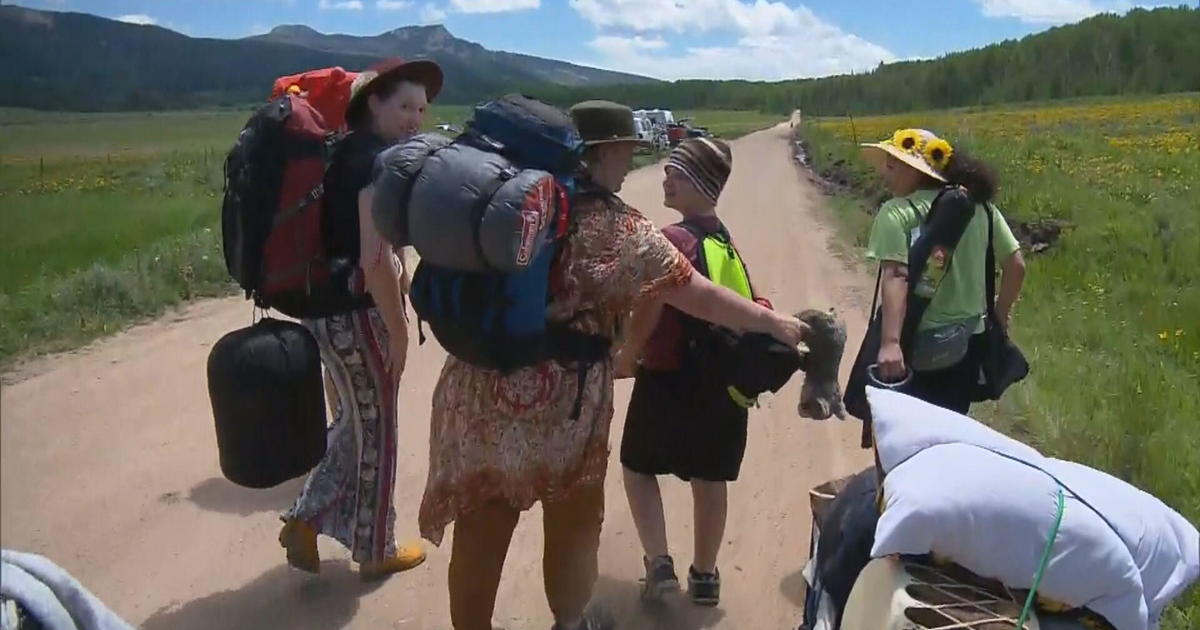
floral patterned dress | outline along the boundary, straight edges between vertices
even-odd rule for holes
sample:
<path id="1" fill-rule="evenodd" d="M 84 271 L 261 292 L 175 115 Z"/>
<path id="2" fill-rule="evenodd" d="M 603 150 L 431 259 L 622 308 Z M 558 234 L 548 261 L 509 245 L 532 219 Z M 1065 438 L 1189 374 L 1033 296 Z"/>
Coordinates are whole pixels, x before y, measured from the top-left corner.
<path id="1" fill-rule="evenodd" d="M 613 412 L 613 365 L 607 358 L 584 371 L 552 360 L 507 374 L 479 368 L 450 357 L 445 364 L 432 401 L 429 474 L 419 516 L 421 536 L 440 545 L 447 524 L 491 502 L 500 501 L 524 511 L 540 500 L 550 502 L 564 498 L 576 488 L 604 482 L 609 450 L 609 433 Z M 569 322 L 580 332 L 616 337 L 635 300 L 688 284 L 693 267 L 645 216 L 610 194 L 583 193 L 575 200 L 573 233 L 567 237 L 550 307 L 551 320 Z M 577 403 L 581 412 L 572 420 Z"/>

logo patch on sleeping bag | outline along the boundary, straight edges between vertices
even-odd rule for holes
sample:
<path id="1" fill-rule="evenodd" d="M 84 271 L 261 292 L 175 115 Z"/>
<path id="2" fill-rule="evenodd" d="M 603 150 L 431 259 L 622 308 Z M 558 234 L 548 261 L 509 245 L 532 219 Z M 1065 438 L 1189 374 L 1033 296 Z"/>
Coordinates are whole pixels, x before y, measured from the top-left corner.
<path id="1" fill-rule="evenodd" d="M 525 197 L 521 210 L 521 238 L 516 257 L 516 264 L 520 267 L 527 266 L 530 262 L 537 242 L 537 238 L 549 221 L 554 209 L 555 190 L 553 178 L 547 176 L 530 188 Z"/>

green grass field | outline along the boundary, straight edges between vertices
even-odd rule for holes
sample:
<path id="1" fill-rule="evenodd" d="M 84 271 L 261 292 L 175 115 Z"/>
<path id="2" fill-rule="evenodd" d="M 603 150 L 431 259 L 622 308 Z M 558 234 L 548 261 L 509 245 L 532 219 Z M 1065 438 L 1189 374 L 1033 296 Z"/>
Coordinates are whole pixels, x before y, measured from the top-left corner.
<path id="1" fill-rule="evenodd" d="M 887 139 L 897 128 L 924 127 L 990 161 L 1000 172 L 1003 186 L 997 203 L 1011 221 L 1060 220 L 1070 224 L 1060 241 L 1045 253 L 1027 256 L 1030 267 L 1022 298 L 1014 313 L 1014 337 L 1032 361 L 1032 376 L 987 413 L 994 425 L 1056 456 L 1104 469 L 1156 495 L 1196 523 L 1200 518 L 1200 95 L 1187 94 L 1143 99 L 1105 99 L 1033 106 L 928 112 L 882 117 L 806 120 L 801 130 L 816 172 L 848 183 L 833 204 L 851 240 L 864 245 L 873 207 L 884 191 L 858 155 L 854 142 Z M 1170 630 L 1200 629 L 1200 593 L 1193 590 L 1162 626 Z"/>
<path id="2" fill-rule="evenodd" d="M 216 230 L 223 187 L 222 163 L 225 155 L 250 113 L 249 109 L 147 113 L 83 114 L 0 109 L 0 221 L 6 232 L 0 260 L 0 365 L 31 352 L 68 349 L 189 298 L 230 293 Z M 754 112 L 719 112 L 686 113 L 721 137 L 733 138 L 777 122 L 778 118 Z M 434 106 L 426 120 L 430 128 L 439 123 L 461 124 L 470 116 L 470 108 Z"/>

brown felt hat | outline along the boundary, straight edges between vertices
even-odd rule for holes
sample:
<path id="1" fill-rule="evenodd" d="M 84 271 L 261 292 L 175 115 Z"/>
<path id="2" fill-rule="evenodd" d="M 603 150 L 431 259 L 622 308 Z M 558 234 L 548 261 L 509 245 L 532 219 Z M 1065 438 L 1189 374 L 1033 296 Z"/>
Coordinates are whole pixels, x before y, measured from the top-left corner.
<path id="1" fill-rule="evenodd" d="M 431 104 L 441 92 L 444 79 L 442 70 L 436 62 L 429 60 L 405 61 L 397 57 L 380 62 L 368 70 L 359 73 L 351 87 L 350 99 L 346 111 L 346 120 L 351 127 L 358 126 L 367 113 L 369 97 L 385 86 L 398 81 L 411 81 L 425 86 L 427 99 Z"/>
<path id="2" fill-rule="evenodd" d="M 570 108 L 570 114 L 586 146 L 593 146 L 601 144 L 624 142 L 643 143 L 636 135 L 632 110 L 628 107 L 611 101 L 594 100 L 578 103 Z"/>

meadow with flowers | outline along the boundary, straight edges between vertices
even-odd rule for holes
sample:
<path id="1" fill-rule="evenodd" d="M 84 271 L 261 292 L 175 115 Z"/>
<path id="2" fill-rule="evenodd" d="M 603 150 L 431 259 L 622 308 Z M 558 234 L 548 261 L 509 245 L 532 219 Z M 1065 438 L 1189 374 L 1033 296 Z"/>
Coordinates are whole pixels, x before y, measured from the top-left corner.
<path id="1" fill-rule="evenodd" d="M 0 221 L 5 227 L 5 245 L 0 254 L 0 364 L 34 352 L 69 349 L 193 298 L 229 294 L 234 290 L 221 254 L 219 226 L 224 157 L 250 113 L 248 109 L 90 114 L 0 109 Z M 466 108 L 441 108 L 431 116 L 431 124 L 444 118 L 461 123 Z"/>
<path id="2" fill-rule="evenodd" d="M 1111 99 L 941 111 L 858 118 L 818 118 L 805 121 L 799 132 L 814 170 L 832 183 L 835 207 L 852 242 L 865 244 L 874 206 L 886 195 L 879 181 L 858 156 L 855 143 L 888 139 L 898 129 L 925 128 L 994 165 L 1002 179 L 997 203 L 1012 225 L 1057 225 L 1062 235 L 1041 253 L 1025 252 L 1029 269 L 1023 293 L 1013 317 L 1013 336 L 1029 357 L 1033 374 L 988 413 L 994 425 L 1057 456 L 1102 468 L 1158 496 L 1194 522 L 1200 522 L 1200 94 L 1185 94 L 1139 99 Z M 1163 626 L 1173 630 L 1200 628 L 1200 594 L 1194 594 Z"/>

